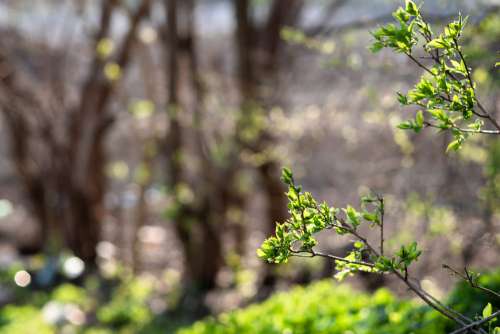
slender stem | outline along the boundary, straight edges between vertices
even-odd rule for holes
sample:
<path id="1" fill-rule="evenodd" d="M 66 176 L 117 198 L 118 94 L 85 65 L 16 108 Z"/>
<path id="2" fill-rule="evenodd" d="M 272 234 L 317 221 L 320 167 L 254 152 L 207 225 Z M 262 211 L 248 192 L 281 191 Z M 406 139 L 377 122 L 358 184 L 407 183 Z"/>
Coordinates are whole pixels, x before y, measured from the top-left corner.
<path id="1" fill-rule="evenodd" d="M 476 116 L 488 119 L 496 128 L 500 130 L 500 126 L 493 117 L 492 118 L 489 114 L 476 98 L 476 102 L 480 110 L 484 112 L 482 114 L 473 109 L 472 111 Z M 433 76 L 435 75 L 429 68 L 424 65 L 419 61 L 412 55 L 410 53 L 406 53 L 407 56 L 420 67 L 426 71 Z M 446 70 L 446 74 L 456 81 L 459 82 L 461 81 L 453 75 L 454 74 Z M 439 56 L 435 56 L 430 53 L 432 58 L 436 63 L 440 64 Z M 450 103 L 452 98 L 442 96 L 439 96 Z M 473 88 L 472 84 L 471 85 Z"/>
<path id="2" fill-rule="evenodd" d="M 463 63 L 466 70 L 467 77 L 470 86 L 474 92 L 475 99 L 478 107 L 483 113 L 483 114 L 500 132 L 500 125 L 496 120 L 494 117 L 492 117 L 490 113 L 485 109 L 477 98 L 477 97 L 472 76 L 463 54 L 458 43 L 458 41 L 455 37 L 453 40 L 458 54 Z"/>
<path id="3" fill-rule="evenodd" d="M 374 264 L 362 261 L 357 261 L 349 260 L 344 258 L 329 254 L 327 254 L 313 250 L 309 251 L 298 251 L 290 250 L 293 255 L 293 256 L 302 257 L 314 257 L 316 256 L 323 257 L 351 264 L 353 264 L 365 266 L 372 268 L 376 267 L 375 266 Z M 303 255 L 303 254 L 307 254 L 308 255 Z"/>
<path id="4" fill-rule="evenodd" d="M 463 326 L 467 324 L 452 313 L 448 311 L 445 307 L 441 307 L 437 304 L 431 300 L 436 298 L 432 297 L 432 299 L 426 296 L 431 295 L 412 283 L 409 279 L 405 279 L 405 278 L 398 270 L 391 271 L 402 281 L 406 284 L 408 288 L 412 291 L 428 305 L 446 317 Z M 478 332 L 481 333 L 481 331 Z"/>
<path id="5" fill-rule="evenodd" d="M 439 302 L 427 292 L 411 282 L 406 268 L 403 274 L 394 267 L 390 272 L 396 276 L 412 291 L 428 305 L 439 313 L 451 320 L 464 327 L 473 321 L 455 311 L 445 306 Z M 372 268 L 374 268 L 376 264 L 360 261 L 353 261 L 334 255 L 318 252 L 312 249 L 311 250 L 299 251 L 289 248 L 289 250 L 293 256 L 304 257 L 312 257 L 319 256 L 347 263 L 365 266 Z M 368 252 L 378 258 L 382 255 L 370 244 L 366 238 L 361 235 L 353 228 L 346 224 L 342 218 L 335 217 L 335 221 L 340 223 L 331 223 L 328 228 L 338 228 L 356 237 L 359 241 L 363 242 Z M 484 334 L 483 330 L 471 329 L 475 333 Z"/>
<path id="6" fill-rule="evenodd" d="M 457 276 L 464 280 L 465 281 L 472 287 L 490 294 L 498 298 L 500 298 L 500 294 L 492 290 L 485 287 L 479 285 L 475 282 L 473 278 L 469 273 L 467 269 L 468 268 L 464 268 L 466 275 L 464 275 L 451 267 L 445 264 L 443 264 L 443 268 L 447 269 Z"/>
<path id="7" fill-rule="evenodd" d="M 453 312 L 448 311 L 446 307 L 442 307 L 438 304 L 433 302 L 434 297 L 429 298 L 430 294 L 412 283 L 409 279 L 407 275 L 403 276 L 398 270 L 394 269 L 391 272 L 399 278 L 412 291 L 418 296 L 428 305 L 435 310 L 446 317 L 463 326 L 464 326 L 468 323 L 464 321 L 459 317 L 455 316 Z M 369 243 L 367 239 L 362 236 L 355 230 L 351 228 L 347 227 L 342 227 L 347 231 L 353 235 L 365 244 L 369 251 L 376 257 L 380 257 L 380 255 L 374 247 Z M 475 333 L 482 333 L 481 330 L 474 330 Z M 472 320 L 468 320 L 469 323 Z"/>
<path id="8" fill-rule="evenodd" d="M 379 197 L 380 209 L 380 252 L 383 257 L 384 253 L 384 218 L 385 212 L 384 203 L 384 199 L 383 197 Z"/>
<path id="9" fill-rule="evenodd" d="M 498 133 L 494 132 L 492 134 L 496 134 L 500 133 L 500 125 L 497 121 L 484 107 L 477 98 L 475 98 L 477 106 L 482 112 L 481 113 L 473 109 L 472 111 L 475 115 L 479 117 L 488 119 L 490 123 L 492 123 L 495 128 L 499 130 Z M 467 78 L 471 87 L 474 91 L 474 95 L 476 96 L 474 85 L 470 71 L 465 60 L 465 58 L 458 45 L 458 41 L 454 40 L 455 45 L 458 55 L 465 65 Z M 428 67 L 423 64 L 410 53 L 405 54 L 416 64 L 430 74 L 434 76 L 434 74 Z M 431 58 L 438 64 L 442 64 L 438 53 L 435 55 L 430 52 Z M 452 73 L 446 70 L 446 74 L 451 78 L 457 82 L 462 82 Z M 449 98 L 444 100 L 450 100 Z"/>
<path id="10" fill-rule="evenodd" d="M 491 130 L 479 129 L 481 130 L 469 129 L 460 128 L 454 125 L 451 127 L 461 132 L 474 133 L 483 134 L 498 135 L 500 134 L 500 130 Z M 435 124 L 429 122 L 425 122 L 424 124 L 426 127 L 430 127 L 435 128 L 442 129 L 441 127 Z"/>
<path id="11" fill-rule="evenodd" d="M 499 315 L 500 315 L 500 309 L 489 316 L 477 321 L 476 321 L 450 333 L 451 334 L 456 334 L 463 333 L 467 331 L 475 328 L 493 319 Z"/>
<path id="12" fill-rule="evenodd" d="M 415 280 L 414 284 L 415 284 L 420 288 L 421 292 L 425 294 L 431 300 L 442 308 L 446 309 L 448 312 L 453 313 L 453 314 L 461 319 L 466 322 L 472 322 L 472 320 L 464 315 L 447 306 L 441 302 L 436 298 L 421 288 L 421 287 L 418 282 L 418 281 Z M 480 329 L 481 333 L 482 332 L 484 331 Z"/>
<path id="13" fill-rule="evenodd" d="M 434 76 L 434 74 L 429 68 L 424 65 L 419 61 L 412 55 L 410 53 L 406 53 L 407 56 L 420 67 L 429 73 L 433 76 Z"/>

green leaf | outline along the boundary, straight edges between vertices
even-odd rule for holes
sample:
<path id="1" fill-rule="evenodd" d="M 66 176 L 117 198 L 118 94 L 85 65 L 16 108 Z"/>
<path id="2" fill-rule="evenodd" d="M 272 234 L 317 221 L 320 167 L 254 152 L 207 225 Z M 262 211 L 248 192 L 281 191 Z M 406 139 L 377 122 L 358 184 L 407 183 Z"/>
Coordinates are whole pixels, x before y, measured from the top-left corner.
<path id="1" fill-rule="evenodd" d="M 400 269 L 407 268 L 412 262 L 416 261 L 421 254 L 421 251 L 417 248 L 417 244 L 418 243 L 414 242 L 407 246 L 402 245 L 400 249 L 396 254 L 398 258 L 397 264 Z"/>
<path id="2" fill-rule="evenodd" d="M 442 38 L 436 38 L 427 43 L 427 47 L 431 48 L 438 49 L 446 48 L 446 44 L 443 40 Z"/>
<path id="3" fill-rule="evenodd" d="M 405 24 L 410 18 L 410 14 L 402 8 L 400 7 L 393 13 L 393 17 L 398 20 L 401 24 Z"/>
<path id="4" fill-rule="evenodd" d="M 384 44 L 383 43 L 379 41 L 375 41 L 369 48 L 372 53 L 376 53 L 383 49 L 384 48 Z"/>
<path id="5" fill-rule="evenodd" d="M 446 152 L 449 152 L 451 150 L 457 151 L 461 146 L 461 142 L 457 139 L 449 143 L 446 149 Z"/>
<path id="6" fill-rule="evenodd" d="M 421 110 L 416 113 L 415 121 L 417 126 L 421 129 L 423 126 L 424 116 L 423 118 L 423 113 Z"/>
<path id="7" fill-rule="evenodd" d="M 334 276 L 334 277 L 338 282 L 342 282 L 347 276 L 352 275 L 352 270 L 350 269 L 343 269 L 345 270 L 338 271 Z"/>
<path id="8" fill-rule="evenodd" d="M 356 249 L 360 249 L 364 247 L 364 243 L 360 241 L 356 241 L 355 243 L 354 241 L 354 246 Z"/>
<path id="9" fill-rule="evenodd" d="M 398 96 L 398 100 L 401 105 L 407 105 L 409 104 L 408 99 L 409 98 L 405 95 L 398 92 L 397 94 Z"/>
<path id="10" fill-rule="evenodd" d="M 467 70 L 464 62 L 462 61 L 459 62 L 455 60 L 451 59 L 450 61 L 454 68 L 455 69 L 460 73 L 464 74 L 465 75 L 467 74 Z"/>
<path id="11" fill-rule="evenodd" d="M 352 206 L 348 205 L 346 209 L 344 209 L 344 211 L 346 214 L 347 219 L 350 224 L 355 228 L 360 225 L 360 213 L 355 210 Z"/>
<path id="12" fill-rule="evenodd" d="M 264 258 L 266 257 L 266 253 L 260 248 L 258 248 L 256 252 L 258 257 L 260 258 Z"/>
<path id="13" fill-rule="evenodd" d="M 282 173 L 281 178 L 284 183 L 288 185 L 292 185 L 293 183 L 293 174 L 291 170 L 289 168 L 285 167 L 282 169 Z"/>
<path id="14" fill-rule="evenodd" d="M 377 214 L 365 212 L 363 215 L 363 218 L 369 222 L 378 223 L 378 216 Z"/>
<path id="15" fill-rule="evenodd" d="M 400 129 L 406 130 L 411 129 L 415 128 L 414 127 L 412 122 L 410 121 L 405 121 L 396 126 Z"/>
<path id="16" fill-rule="evenodd" d="M 434 118 L 444 122 L 447 122 L 449 119 L 448 115 L 441 109 L 429 109 L 431 110 L 427 110 L 429 114 L 431 114 Z"/>
<path id="17" fill-rule="evenodd" d="M 394 259 L 389 259 L 389 258 L 384 256 L 380 256 L 377 260 L 375 264 L 376 268 L 380 271 L 383 272 L 387 272 L 393 270 L 395 265 L 394 263 Z"/>
<path id="18" fill-rule="evenodd" d="M 484 309 L 483 308 L 482 314 L 483 318 L 486 318 L 492 315 L 492 307 L 491 303 L 488 303 Z"/>
<path id="19" fill-rule="evenodd" d="M 405 8 L 406 12 L 407 12 L 411 15 L 415 16 L 419 15 L 419 10 L 417 6 L 414 2 L 410 0 L 406 0 L 405 3 Z"/>
<path id="20" fill-rule="evenodd" d="M 417 91 L 429 98 L 433 96 L 435 92 L 435 90 L 431 81 L 430 81 L 425 78 L 424 78 L 416 85 Z"/>

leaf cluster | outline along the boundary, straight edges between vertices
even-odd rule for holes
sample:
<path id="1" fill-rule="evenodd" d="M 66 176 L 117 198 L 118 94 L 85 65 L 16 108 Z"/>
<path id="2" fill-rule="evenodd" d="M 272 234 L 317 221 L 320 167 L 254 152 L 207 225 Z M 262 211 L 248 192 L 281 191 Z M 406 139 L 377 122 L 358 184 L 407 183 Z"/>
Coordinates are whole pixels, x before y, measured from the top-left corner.
<path id="1" fill-rule="evenodd" d="M 450 131 L 454 138 L 448 145 L 447 150 L 458 150 L 469 135 L 476 133 L 491 133 L 483 128 L 485 119 L 489 120 L 499 131 L 498 124 L 493 120 L 478 100 L 475 91 L 476 86 L 471 75 L 471 70 L 467 64 L 460 41 L 467 19 L 459 15 L 457 19 L 447 25 L 439 36 L 434 33 L 431 26 L 423 17 L 419 7 L 412 0 L 406 0 L 405 7 L 398 8 L 393 14 L 398 24 L 391 23 L 385 26 L 380 27 L 372 33 L 374 40 L 370 50 L 377 52 L 384 48 L 389 48 L 398 53 L 405 54 L 416 64 L 424 70 L 424 74 L 411 90 L 406 93 L 398 93 L 398 101 L 403 106 L 413 106 L 417 108 L 416 116 L 398 125 L 400 129 L 411 130 L 418 133 L 425 127 L 432 127 L 444 131 Z"/>
<path id="2" fill-rule="evenodd" d="M 288 187 L 287 195 L 290 218 L 282 223 L 277 223 L 274 235 L 266 239 L 257 251 L 259 257 L 271 263 L 286 263 L 291 256 L 322 256 L 334 259 L 338 273 L 335 278 L 341 280 L 347 276 L 360 271 L 369 272 L 388 272 L 399 271 L 404 274 L 408 267 L 417 260 L 421 253 L 415 241 L 407 246 L 403 245 L 398 252 L 389 258 L 383 255 L 369 244 L 367 240 L 357 232 L 363 223 L 371 228 L 383 228 L 383 199 L 377 195 L 362 196 L 361 201 L 361 206 L 359 210 L 350 205 L 343 208 L 337 208 L 329 205 L 325 202 L 319 204 L 310 192 L 303 192 L 301 186 L 296 184 L 292 173 L 289 168 L 284 168 L 282 174 L 282 180 Z M 349 236 L 353 239 L 352 244 L 352 250 L 344 257 L 322 254 L 313 248 L 319 243 L 314 235 L 325 230 L 330 230 L 341 236 Z"/>

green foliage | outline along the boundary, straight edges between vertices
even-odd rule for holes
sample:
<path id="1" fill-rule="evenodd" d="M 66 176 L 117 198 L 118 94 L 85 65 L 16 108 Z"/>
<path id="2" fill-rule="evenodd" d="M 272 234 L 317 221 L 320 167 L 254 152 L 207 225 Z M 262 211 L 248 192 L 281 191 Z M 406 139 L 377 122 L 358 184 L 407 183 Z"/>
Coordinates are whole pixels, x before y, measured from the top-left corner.
<path id="1" fill-rule="evenodd" d="M 44 322 L 40 310 L 31 305 L 17 306 L 13 305 L 9 305 L 0 309 L 0 332 L 4 334 L 34 333 L 41 334 L 50 334 L 55 333 L 54 329 L 48 324 Z"/>
<path id="2" fill-rule="evenodd" d="M 28 287 L 24 289 L 27 295 L 22 295 L 17 304 L 0 308 L 0 333 L 12 334 L 16 333 L 35 333 L 48 334 L 64 332 L 77 333 L 136 333 L 140 332 L 151 333 L 160 333 L 165 324 L 159 324 L 153 323 L 154 315 L 148 304 L 153 289 L 152 280 L 146 277 L 128 277 L 123 280 L 114 282 L 108 281 L 99 281 L 90 277 L 91 282 L 82 287 L 68 283 L 63 283 L 52 290 L 43 293 L 31 291 Z M 101 299 L 103 290 L 111 294 L 107 301 Z"/>
<path id="3" fill-rule="evenodd" d="M 452 323 L 438 316 L 435 311 L 409 300 L 399 300 L 386 289 L 381 289 L 370 295 L 354 291 L 347 285 L 332 286 L 331 280 L 325 280 L 306 287 L 297 287 L 288 292 L 276 294 L 265 302 L 199 322 L 190 327 L 180 330 L 177 334 L 215 334 L 292 333 L 296 334 L 325 333 L 393 334 L 447 333 L 456 328 Z M 150 314 L 146 299 L 151 288 L 150 281 L 142 279 L 125 281 L 115 289 L 110 302 L 98 311 L 104 309 L 115 316 L 91 324 L 87 323 L 81 326 L 65 326 L 65 331 L 89 334 L 128 333 L 165 333 L 170 324 L 165 321 L 157 321 L 151 316 L 133 316 L 139 308 Z M 50 334 L 60 332 L 61 328 L 47 323 L 43 315 L 43 305 L 33 304 L 28 299 L 26 304 L 6 306 L 0 309 L 0 333 L 12 334 L 16 333 L 33 333 Z M 451 294 L 448 300 L 450 305 L 472 318 L 476 316 L 483 317 L 486 305 L 491 304 L 493 312 L 500 308 L 499 300 L 460 282 Z M 95 298 L 88 294 L 88 290 L 65 283 L 51 293 L 49 300 L 65 303 L 86 304 L 89 299 Z M 483 286 L 496 291 L 500 291 L 500 270 L 492 274 L 480 275 L 477 282 Z M 127 312 L 131 313 L 127 316 L 123 315 Z"/>
<path id="4" fill-rule="evenodd" d="M 97 319 L 103 324 L 112 328 L 119 328 L 127 326 L 132 326 L 135 328 L 139 328 L 143 326 L 153 318 L 151 313 L 145 304 L 152 291 L 152 282 L 146 279 L 137 278 L 128 280 L 118 287 L 114 293 L 110 302 L 102 307 L 97 312 Z"/>
<path id="5" fill-rule="evenodd" d="M 406 333 L 418 334 L 423 333 L 444 334 L 456 329 L 456 325 L 440 316 L 427 306 L 419 306 L 412 301 L 396 299 L 387 289 L 380 289 L 372 295 L 355 292 L 348 286 L 343 285 L 333 286 L 328 279 L 305 287 L 298 287 L 288 292 L 276 294 L 265 302 L 232 312 L 226 313 L 214 318 L 208 318 L 178 332 L 177 334 L 248 334 L 258 333 L 273 334 L 292 333 L 296 334 L 323 333 L 333 334 L 340 333 L 374 334 L 381 333 L 401 334 Z M 461 281 L 449 296 L 449 304 L 470 317 L 483 316 L 484 305 L 491 303 L 493 312 L 500 307 L 498 299 L 484 294 Z M 500 271 L 479 277 L 479 283 L 497 292 L 500 287 Z"/>
<path id="6" fill-rule="evenodd" d="M 332 286 L 331 281 L 327 280 L 316 283 L 306 288 L 298 287 L 286 293 L 278 293 L 268 300 L 261 304 L 253 305 L 245 309 L 223 314 L 218 317 L 199 322 L 188 328 L 179 331 L 178 334 L 252 334 L 256 333 L 267 334 L 282 333 L 305 334 L 313 333 L 318 334 L 355 333 L 364 334 L 391 333 L 395 334 L 412 333 L 444 333 L 443 324 L 435 321 L 435 316 L 424 307 L 420 307 L 410 301 L 397 300 L 388 290 L 382 289 L 371 295 L 355 292 L 347 285 Z"/>
<path id="7" fill-rule="evenodd" d="M 63 303 L 72 303 L 77 304 L 83 306 L 89 305 L 89 299 L 87 294 L 84 288 L 73 285 L 74 284 L 64 283 L 56 288 L 52 293 L 51 300 Z"/>
<path id="8" fill-rule="evenodd" d="M 396 52 L 405 54 L 420 67 L 426 71 L 419 81 L 407 94 L 398 93 L 398 100 L 402 106 L 414 106 L 418 108 L 415 118 L 404 122 L 399 125 L 399 129 L 412 130 L 418 133 L 425 127 L 432 127 L 444 131 L 450 131 L 455 139 L 447 146 L 447 151 L 460 149 L 463 143 L 470 134 L 483 132 L 484 119 L 492 120 L 488 113 L 477 100 L 475 89 L 476 85 L 472 77 L 472 71 L 468 66 L 460 44 L 460 40 L 467 20 L 460 15 L 458 19 L 448 24 L 440 35 L 434 34 L 430 25 L 425 20 L 420 11 L 419 7 L 411 0 L 407 0 L 405 7 L 398 8 L 393 14 L 399 25 L 391 24 L 380 27 L 372 33 L 375 40 L 371 47 L 372 52 L 377 52 L 384 48 L 389 48 Z M 423 57 L 414 54 L 418 45 L 422 45 Z M 419 58 L 425 58 L 429 60 L 429 65 L 422 62 Z"/>
<path id="9" fill-rule="evenodd" d="M 367 243 L 365 239 L 357 232 L 360 225 L 365 224 L 372 228 L 376 227 L 383 230 L 384 201 L 382 197 L 370 195 L 361 197 L 361 207 L 359 211 L 350 205 L 340 209 L 330 206 L 324 202 L 319 205 L 310 192 L 302 192 L 302 187 L 296 184 L 291 169 L 284 168 L 282 174 L 282 180 L 288 187 L 287 197 L 289 201 L 288 206 L 290 217 L 286 222 L 276 224 L 275 235 L 265 240 L 256 253 L 259 257 L 271 263 L 286 263 L 291 256 L 324 256 L 335 260 L 337 273 L 336 277 L 339 281 L 347 276 L 360 271 L 367 272 L 399 272 L 406 275 L 408 267 L 417 260 L 421 253 L 416 242 L 401 246 L 400 250 L 391 257 L 384 256 Z M 327 255 L 317 252 L 313 248 L 318 242 L 314 235 L 325 230 L 330 230 L 339 235 L 345 235 L 356 238 L 352 243 L 352 250 L 347 256 L 341 257 Z M 370 262 L 363 261 L 367 256 Z"/>

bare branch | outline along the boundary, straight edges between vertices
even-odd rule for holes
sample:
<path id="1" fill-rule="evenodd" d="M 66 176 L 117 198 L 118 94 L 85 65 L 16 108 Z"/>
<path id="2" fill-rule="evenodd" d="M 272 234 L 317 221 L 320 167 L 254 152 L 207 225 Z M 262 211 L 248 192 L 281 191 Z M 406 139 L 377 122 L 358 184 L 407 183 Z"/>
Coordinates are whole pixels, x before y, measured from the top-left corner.
<path id="1" fill-rule="evenodd" d="M 500 130 L 491 130 L 479 129 L 481 130 L 469 129 L 460 128 L 454 125 L 451 127 L 461 132 L 468 133 L 485 134 L 494 135 L 498 135 L 500 134 Z M 435 128 L 443 130 L 441 129 L 443 128 L 439 126 L 429 122 L 427 121 L 423 124 L 427 127 Z"/>
<path id="2" fill-rule="evenodd" d="M 465 281 L 472 287 L 490 294 L 498 298 L 500 298 L 500 294 L 492 290 L 482 286 L 478 285 L 475 281 L 473 277 L 470 273 L 467 268 L 464 268 L 465 275 L 459 272 L 448 265 L 444 264 L 441 266 L 446 269 L 450 271 L 457 276 Z"/>
<path id="3" fill-rule="evenodd" d="M 500 315 L 500 309 L 489 316 L 477 321 L 476 321 L 450 333 L 451 334 L 456 334 L 463 333 L 469 330 L 474 329 L 491 320 Z"/>
<path id="4" fill-rule="evenodd" d="M 315 256 L 322 257 L 332 259 L 336 261 L 339 261 L 351 264 L 353 264 L 365 266 L 372 268 L 376 267 L 375 266 L 374 264 L 362 261 L 356 261 L 350 260 L 337 256 L 320 252 L 314 250 L 308 251 L 298 251 L 290 250 L 293 255 L 293 256 L 302 257 L 317 257 Z M 307 255 L 302 255 L 304 254 L 309 254 Z"/>

